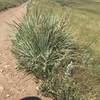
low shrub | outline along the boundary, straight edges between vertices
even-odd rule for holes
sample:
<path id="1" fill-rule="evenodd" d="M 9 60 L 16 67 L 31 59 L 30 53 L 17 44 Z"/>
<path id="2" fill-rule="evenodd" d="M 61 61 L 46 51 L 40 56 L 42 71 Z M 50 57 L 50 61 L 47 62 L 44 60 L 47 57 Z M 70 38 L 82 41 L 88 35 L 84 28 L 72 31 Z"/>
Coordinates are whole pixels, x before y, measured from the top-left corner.
<path id="1" fill-rule="evenodd" d="M 66 23 L 67 18 L 64 16 L 60 16 L 62 15 L 52 13 L 52 10 L 49 11 L 49 10 L 39 7 L 39 4 L 33 11 L 31 15 L 29 17 L 28 15 L 24 17 L 23 22 L 19 24 L 16 23 L 15 28 L 16 26 L 17 31 L 15 34 L 15 38 L 12 40 L 13 44 L 13 50 L 12 50 L 18 60 L 20 69 L 24 69 L 32 73 L 37 77 L 43 79 L 44 79 L 44 81 L 41 87 L 41 91 L 48 93 L 53 95 L 55 100 L 82 100 L 80 99 L 79 99 L 77 90 L 78 89 L 74 88 L 73 82 L 70 83 L 70 81 L 69 77 L 73 76 L 74 70 L 78 67 L 84 66 L 88 66 L 89 62 L 89 57 L 90 55 L 88 53 L 87 47 L 79 45 L 73 38 L 70 33 L 67 32 L 66 29 L 67 24 Z"/>
<path id="2" fill-rule="evenodd" d="M 52 72 L 53 67 L 59 67 L 60 65 L 65 66 L 67 66 L 71 61 L 76 63 L 78 64 L 82 64 L 84 59 L 84 49 L 79 47 L 81 46 L 74 42 L 73 39 L 70 34 L 66 32 L 66 16 L 65 18 L 58 15 L 53 15 L 52 12 L 44 11 L 44 8 L 43 10 L 38 7 L 36 7 L 36 8 L 31 16 L 26 16 L 21 24 L 16 24 L 17 31 L 15 34 L 15 40 L 13 40 L 13 51 L 18 59 L 19 60 L 19 64 L 23 66 L 20 67 L 27 69 L 27 71 L 30 71 L 36 74 L 40 74 L 38 76 L 46 77 L 46 78 L 48 77 L 50 72 Z"/>

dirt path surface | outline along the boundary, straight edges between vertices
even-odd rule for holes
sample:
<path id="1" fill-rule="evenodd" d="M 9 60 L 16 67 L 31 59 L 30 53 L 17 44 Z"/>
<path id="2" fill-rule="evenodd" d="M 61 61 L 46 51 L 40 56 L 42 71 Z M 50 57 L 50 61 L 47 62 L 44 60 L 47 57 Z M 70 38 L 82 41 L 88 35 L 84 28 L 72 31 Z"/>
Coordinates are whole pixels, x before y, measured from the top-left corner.
<path id="1" fill-rule="evenodd" d="M 12 33 L 8 30 L 12 30 L 11 29 L 7 23 L 12 23 L 13 19 L 15 21 L 17 21 L 17 19 L 22 17 L 26 12 L 26 4 L 24 4 L 18 7 L 9 9 L 8 11 L 2 12 L 0 14 L 0 100 L 20 100 L 18 99 L 24 96 L 35 95 L 37 96 L 37 91 L 36 89 L 37 85 L 35 81 L 34 77 L 30 76 L 31 75 L 26 75 L 25 73 L 17 71 L 16 69 L 16 65 L 14 57 L 12 56 L 11 49 L 11 41 L 9 35 Z M 49 100 L 51 99 L 44 98 L 42 97 L 43 100 Z"/>

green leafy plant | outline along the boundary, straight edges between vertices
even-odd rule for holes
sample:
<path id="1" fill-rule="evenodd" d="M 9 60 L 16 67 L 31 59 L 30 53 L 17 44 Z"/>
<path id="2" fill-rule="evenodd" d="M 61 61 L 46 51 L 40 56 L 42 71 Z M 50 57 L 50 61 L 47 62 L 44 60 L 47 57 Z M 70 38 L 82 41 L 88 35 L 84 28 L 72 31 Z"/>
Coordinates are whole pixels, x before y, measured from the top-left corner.
<path id="1" fill-rule="evenodd" d="M 65 49 L 70 47 L 68 46 L 73 44 L 70 41 L 70 35 L 65 32 L 65 28 L 66 22 L 65 24 L 65 19 L 62 18 L 57 15 L 55 16 L 51 15 L 53 14 L 49 12 L 45 12 L 42 10 L 37 8 L 34 12 L 32 16 L 26 17 L 22 23 L 16 26 L 17 30 L 18 30 L 15 35 L 16 39 L 14 40 L 13 41 L 14 46 L 13 48 L 13 52 L 15 53 L 19 60 L 20 65 L 21 65 L 29 71 L 31 71 L 35 73 L 36 74 L 40 74 L 39 76 L 45 77 L 49 77 L 48 76 L 54 66 L 56 66 L 56 62 L 58 62 L 62 57 L 63 59 L 63 50 L 64 52 L 66 51 Z"/>
<path id="2" fill-rule="evenodd" d="M 71 83 L 69 77 L 72 77 L 74 75 L 74 71 L 75 71 L 77 67 L 84 66 L 88 66 L 89 58 L 87 47 L 79 45 L 73 38 L 70 33 L 67 32 L 66 29 L 67 24 L 66 23 L 67 18 L 64 16 L 57 14 L 55 14 L 50 10 L 42 8 L 38 5 L 39 6 L 34 7 L 30 16 L 29 15 L 25 16 L 21 24 L 14 23 L 17 30 L 17 32 L 15 32 L 15 38 L 12 40 L 13 44 L 13 50 L 12 50 L 18 60 L 20 69 L 24 69 L 32 73 L 37 77 L 38 77 L 45 80 L 44 81 L 41 87 L 41 91 L 44 92 L 46 92 L 47 95 L 51 95 L 55 97 L 53 98 L 56 100 L 82 100 L 80 99 L 79 99 L 77 90 L 73 85 L 72 87 L 73 83 L 72 81 Z"/>

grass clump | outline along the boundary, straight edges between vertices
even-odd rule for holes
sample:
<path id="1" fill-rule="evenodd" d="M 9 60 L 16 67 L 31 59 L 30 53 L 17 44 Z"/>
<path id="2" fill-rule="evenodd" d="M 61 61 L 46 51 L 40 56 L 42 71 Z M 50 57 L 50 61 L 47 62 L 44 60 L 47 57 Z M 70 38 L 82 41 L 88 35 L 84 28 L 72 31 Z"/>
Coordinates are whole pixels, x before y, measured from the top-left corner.
<path id="1" fill-rule="evenodd" d="M 42 85 L 41 87 L 41 91 L 45 92 L 49 95 L 51 95 L 53 96 L 55 100 L 81 100 L 79 95 L 77 91 L 78 91 L 74 86 L 74 81 L 70 82 L 71 79 L 68 78 L 71 77 L 74 75 L 75 70 L 77 70 L 77 68 L 82 68 L 80 67 L 88 66 L 90 61 L 88 51 L 85 46 L 82 46 L 77 43 L 72 37 L 71 34 L 66 31 L 66 26 L 67 26 L 66 22 L 67 18 L 64 16 L 57 14 L 53 13 L 52 10 L 45 9 L 42 7 L 39 6 L 39 5 L 35 7 L 35 8 L 30 16 L 27 15 L 24 19 L 22 23 L 18 24 L 16 23 L 17 32 L 15 34 L 15 39 L 13 39 L 13 52 L 16 56 L 19 62 L 19 68 L 24 69 L 29 72 L 33 73 L 35 76 L 44 80 Z"/>
<path id="2" fill-rule="evenodd" d="M 44 81 L 40 88 L 42 93 L 44 94 L 42 95 L 49 96 L 53 97 L 54 100 L 84 100 L 80 93 L 79 92 L 77 85 L 74 83 L 73 79 L 68 77 L 66 74 L 66 70 L 64 70 L 64 69 L 61 65 L 61 67 L 56 68 L 52 71 L 52 75 L 50 76 L 48 80 Z"/>

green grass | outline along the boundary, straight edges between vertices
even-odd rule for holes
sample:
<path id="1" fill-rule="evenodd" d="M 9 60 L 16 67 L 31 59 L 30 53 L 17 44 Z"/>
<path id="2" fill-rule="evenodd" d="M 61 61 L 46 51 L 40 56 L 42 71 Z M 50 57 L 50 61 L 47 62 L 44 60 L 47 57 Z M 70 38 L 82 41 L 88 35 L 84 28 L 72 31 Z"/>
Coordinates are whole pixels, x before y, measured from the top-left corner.
<path id="1" fill-rule="evenodd" d="M 69 32 L 73 33 L 74 36 L 79 39 L 80 42 L 88 43 L 92 43 L 91 47 L 93 51 L 95 59 L 99 61 L 97 62 L 100 62 L 98 59 L 100 59 L 100 27 L 99 29 L 100 25 L 100 1 L 98 0 L 54 0 L 56 1 L 63 6 L 65 6 L 66 9 L 64 10 L 68 11 L 69 15 L 68 30 Z M 100 63 L 99 64 L 100 66 Z"/>
<path id="2" fill-rule="evenodd" d="M 0 0 L 0 11 L 13 7 L 19 5 L 24 2 L 28 0 Z"/>
<path id="3" fill-rule="evenodd" d="M 91 42 L 91 40 L 94 40 L 97 44 L 100 43 L 99 39 L 100 33 L 100 28 L 99 30 L 100 23 L 99 25 L 100 21 L 100 9 L 99 11 L 100 7 L 100 0 L 99 2 L 95 2 L 98 0 L 56 0 L 54 1 L 59 1 L 61 5 L 62 3 L 65 4 L 66 7 L 70 14 L 70 23 L 69 21 L 70 27 L 72 27 L 74 28 L 70 30 L 73 31 L 74 29 L 74 33 L 79 33 L 87 37 L 90 37 L 88 38 Z"/>
<path id="4" fill-rule="evenodd" d="M 82 10 L 88 12 L 92 12 L 98 14 L 100 14 L 100 9 L 99 11 L 100 7 L 100 1 L 98 0 L 99 1 L 95 0 L 54 0 L 56 1 L 62 5 L 70 7 L 76 9 Z"/>
<path id="5" fill-rule="evenodd" d="M 28 9 L 27 15 L 29 19 L 24 20 L 24 22 L 17 26 L 18 31 L 17 31 L 16 35 L 16 39 L 14 42 L 14 46 L 15 46 L 14 50 L 19 60 L 19 63 L 25 67 L 28 67 L 28 70 L 40 76 L 42 76 L 41 72 L 42 74 L 43 72 L 43 76 L 47 75 L 48 80 L 45 80 L 42 89 L 43 92 L 50 93 L 57 99 L 55 100 L 61 100 L 61 98 L 64 98 L 63 100 L 69 100 L 65 98 L 69 98 L 68 95 L 71 97 L 76 96 L 76 90 L 73 90 L 72 84 L 73 82 L 77 85 L 78 86 L 76 86 L 81 94 L 81 96 L 87 100 L 99 100 L 100 96 L 99 97 L 100 92 L 99 87 L 100 89 L 100 63 L 99 58 L 100 60 L 100 28 L 99 30 L 100 24 L 100 20 L 99 15 L 100 17 L 99 8 L 99 2 L 98 4 L 96 0 L 83 0 L 85 1 L 79 0 L 63 0 L 59 3 L 60 2 L 56 3 L 54 1 L 42 0 L 33 0 L 33 4 L 29 4 Z M 78 57 L 80 58 L 77 58 L 77 56 L 78 55 L 74 55 L 75 60 L 74 58 L 75 64 L 77 61 L 80 67 L 81 65 L 81 67 L 75 70 L 73 76 L 74 77 L 66 78 L 65 75 L 66 71 L 64 66 L 69 64 L 68 62 L 66 65 L 66 58 L 70 63 L 70 59 L 71 55 L 66 55 L 68 56 L 64 59 L 60 59 L 64 53 L 64 49 L 61 53 L 58 49 L 54 49 L 54 51 L 53 55 L 56 55 L 56 57 L 51 55 L 49 56 L 45 56 L 52 50 L 49 50 L 50 48 L 47 50 L 48 45 L 46 44 L 45 40 L 47 40 L 47 37 L 45 33 L 52 32 L 49 30 L 50 31 L 47 30 L 50 24 L 52 19 L 51 19 L 50 15 L 48 16 L 48 14 L 44 13 L 42 17 L 42 15 L 38 16 L 38 12 L 36 13 L 37 17 L 35 16 L 34 18 L 34 13 L 35 5 L 39 5 L 37 4 L 41 4 L 42 11 L 51 12 L 55 15 L 60 14 L 60 18 L 62 15 L 66 16 L 66 14 L 68 19 L 64 22 L 67 22 L 67 26 L 65 29 L 67 33 L 65 34 L 72 33 L 73 39 L 78 39 L 79 44 L 85 44 L 87 45 L 85 49 L 89 49 L 89 53 L 86 52 L 85 56 L 84 57 L 79 54 Z M 57 24 L 56 22 L 54 28 L 53 26 L 54 31 L 59 28 L 60 24 L 56 25 Z M 74 53 L 77 54 L 78 50 L 76 45 L 74 44 L 75 47 L 72 49 L 77 50 Z M 86 65 L 82 64 L 81 60 L 85 59 Z M 72 90 L 69 91 L 74 91 L 74 93 L 72 93 L 68 92 L 69 88 L 72 87 Z M 42 18 L 46 19 L 44 22 L 40 23 Z M 37 35 L 32 38 L 32 37 L 36 31 Z M 38 52 L 39 51 L 39 57 L 34 51 Z M 51 56 L 54 57 L 52 62 L 52 58 L 47 58 Z M 54 23 L 57 18 L 54 17 L 55 20 L 52 21 Z M 73 50 L 72 50 L 69 45 L 70 50 L 68 48 L 68 51 Z M 48 66 L 48 61 L 51 61 L 49 65 Z M 51 41 L 51 43 L 56 39 L 56 38 Z M 72 80 L 73 81 L 72 83 L 68 82 Z M 78 100 L 76 99 L 68 99 L 71 100 Z M 80 51 L 80 47 L 78 44 L 79 48 L 79 52 Z M 60 35 L 63 35 L 62 31 Z M 82 51 L 81 54 L 85 54 Z M 58 54 L 60 54 L 60 57 L 58 57 Z M 50 18 L 51 20 L 46 21 Z M 89 43 L 91 48 L 90 50 L 89 45 Z M 73 52 L 70 53 L 71 54 L 73 55 Z M 48 17 L 46 18 L 46 14 Z M 34 72 L 34 68 L 36 69 Z M 31 20 L 32 15 L 33 17 Z M 60 21 L 59 18 L 57 19 Z M 51 68 L 48 70 L 46 69 Z M 83 99 L 81 98 L 82 99 L 77 99 L 79 100 Z M 46 22 L 47 21 L 47 23 L 43 23 Z M 53 70 L 50 69 L 53 68 Z M 49 9 L 51 10 L 46 10 Z M 36 25 L 39 24 L 41 25 Z M 55 27 L 57 26 L 58 28 Z M 51 65 L 54 64 L 53 66 Z M 38 49 L 39 46 L 39 50 Z"/>
<path id="6" fill-rule="evenodd" d="M 79 42 L 87 44 L 85 43 L 91 43 L 92 53 L 93 56 L 95 60 L 94 59 L 94 63 L 93 66 L 89 68 L 89 72 L 88 74 L 85 74 L 87 78 L 86 77 L 87 82 L 90 84 L 90 82 L 88 82 L 89 81 L 91 81 L 93 84 L 90 85 L 90 87 L 93 86 L 95 91 L 98 91 L 99 94 L 98 88 L 100 88 L 100 85 L 98 83 L 98 79 L 100 79 L 100 27 L 99 29 L 100 25 L 100 1 L 98 0 L 54 0 L 57 1 L 62 7 L 65 6 L 65 7 L 64 11 L 68 11 L 66 12 L 70 14 L 69 15 L 68 28 L 67 27 L 68 32 L 74 33 L 73 34 L 73 36 L 79 40 Z M 79 79 L 80 84 L 81 82 L 82 81 L 82 84 L 86 83 L 85 82 Z M 91 73 L 90 77 L 89 74 L 90 73 Z M 80 78 L 82 77 L 81 75 Z M 82 79 L 85 80 L 84 78 Z M 82 76 L 84 77 L 84 75 Z M 96 100 L 98 100 L 97 98 Z"/>

